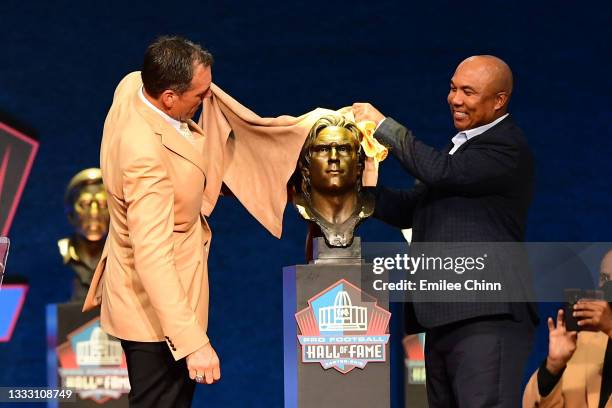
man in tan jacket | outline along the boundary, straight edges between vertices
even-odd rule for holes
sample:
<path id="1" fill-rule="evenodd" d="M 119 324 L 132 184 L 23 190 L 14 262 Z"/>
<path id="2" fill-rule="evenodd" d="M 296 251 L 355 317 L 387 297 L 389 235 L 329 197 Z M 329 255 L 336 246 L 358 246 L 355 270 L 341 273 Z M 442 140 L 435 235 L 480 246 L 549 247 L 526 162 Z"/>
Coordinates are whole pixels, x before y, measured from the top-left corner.
<path id="1" fill-rule="evenodd" d="M 275 237 L 281 237 L 283 213 L 287 200 L 287 183 L 294 171 L 304 141 L 313 124 L 330 110 L 318 109 L 300 116 L 259 117 L 211 82 L 211 55 L 193 43 L 179 38 L 161 38 L 148 47 L 142 71 L 128 74 L 118 86 L 105 124 L 101 150 L 101 167 L 107 192 L 111 224 L 102 258 L 96 269 L 84 306 L 85 311 L 101 304 L 101 324 L 105 331 L 121 339 L 127 358 L 131 386 L 130 403 L 132 407 L 189 406 L 195 385 L 189 378 L 209 383 L 220 378 L 219 361 L 207 337 L 208 297 L 207 259 L 211 234 L 205 219 L 213 211 L 223 183 L 229 188 L 237 200 Z M 363 177 L 365 185 L 376 179 L 376 166 L 367 159 Z M 191 118 L 204 100 L 201 129 Z M 375 148 L 369 157 L 376 155 Z"/>
<path id="2" fill-rule="evenodd" d="M 207 259 L 211 236 L 206 220 L 201 214 L 205 188 L 204 133 L 191 119 L 210 89 L 212 56 L 198 45 L 177 37 L 162 37 L 149 46 L 145 55 L 142 71 L 129 74 L 119 84 L 105 122 L 101 150 L 101 167 L 107 192 L 111 223 L 107 241 L 84 305 L 84 311 L 101 304 L 101 325 L 106 332 L 120 339 L 126 355 L 131 389 L 129 398 L 131 407 L 188 407 L 191 403 L 196 381 L 210 383 L 220 378 L 219 360 L 207 336 L 208 296 Z"/>

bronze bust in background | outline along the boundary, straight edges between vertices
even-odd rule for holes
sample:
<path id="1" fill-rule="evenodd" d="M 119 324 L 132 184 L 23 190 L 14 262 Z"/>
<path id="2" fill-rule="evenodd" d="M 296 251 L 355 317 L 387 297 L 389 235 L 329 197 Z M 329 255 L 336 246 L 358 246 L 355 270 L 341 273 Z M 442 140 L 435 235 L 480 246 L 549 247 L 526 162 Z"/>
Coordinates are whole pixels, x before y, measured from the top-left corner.
<path id="1" fill-rule="evenodd" d="M 74 286 L 71 301 L 83 301 L 87 293 L 96 266 L 101 256 L 105 240 L 109 227 L 109 215 L 107 205 L 107 196 L 103 185 L 101 171 L 97 168 L 89 168 L 79 172 L 71 179 L 66 190 L 64 199 L 66 215 L 74 230 L 72 236 L 58 240 L 58 246 L 65 265 L 69 265 L 75 274 Z"/>
<path id="2" fill-rule="evenodd" d="M 372 215 L 374 208 L 374 199 L 372 195 L 363 191 L 361 180 L 365 158 L 361 145 L 361 132 L 354 122 L 349 121 L 341 115 L 330 114 L 322 117 L 315 122 L 308 135 L 301 151 L 298 166 L 301 182 L 293 198 L 293 202 L 302 217 L 318 226 L 327 244 L 332 247 L 347 247 L 352 244 L 355 230 L 364 219 Z"/>

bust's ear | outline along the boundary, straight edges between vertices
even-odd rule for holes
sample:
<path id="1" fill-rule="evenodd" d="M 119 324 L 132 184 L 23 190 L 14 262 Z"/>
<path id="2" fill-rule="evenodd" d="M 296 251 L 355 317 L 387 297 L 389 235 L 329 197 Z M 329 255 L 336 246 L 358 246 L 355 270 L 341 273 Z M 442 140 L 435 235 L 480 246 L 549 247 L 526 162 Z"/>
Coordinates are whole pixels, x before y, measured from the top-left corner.
<path id="1" fill-rule="evenodd" d="M 362 151 L 358 157 L 358 170 L 360 177 L 365 167 L 365 161 L 367 158 L 364 152 Z"/>
<path id="2" fill-rule="evenodd" d="M 74 208 L 68 213 L 67 217 L 70 224 L 77 230 L 80 224 L 80 220 L 78 215 L 74 209 Z"/>

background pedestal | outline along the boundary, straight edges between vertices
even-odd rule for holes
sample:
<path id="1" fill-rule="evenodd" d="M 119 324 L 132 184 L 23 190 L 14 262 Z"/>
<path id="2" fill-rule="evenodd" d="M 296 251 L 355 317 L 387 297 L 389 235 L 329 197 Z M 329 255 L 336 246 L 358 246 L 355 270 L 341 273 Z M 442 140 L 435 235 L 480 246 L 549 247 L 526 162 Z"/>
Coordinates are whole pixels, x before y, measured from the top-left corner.
<path id="1" fill-rule="evenodd" d="M 71 302 L 69 303 L 47 305 L 47 372 L 48 386 L 55 388 L 73 388 L 77 384 L 80 388 L 76 388 L 77 402 L 67 402 L 52 401 L 47 404 L 47 408 L 76 408 L 98 407 L 128 408 L 129 381 L 127 377 L 127 366 L 119 340 L 104 333 L 99 326 L 99 308 L 85 313 L 81 312 L 82 306 L 81 302 Z"/>

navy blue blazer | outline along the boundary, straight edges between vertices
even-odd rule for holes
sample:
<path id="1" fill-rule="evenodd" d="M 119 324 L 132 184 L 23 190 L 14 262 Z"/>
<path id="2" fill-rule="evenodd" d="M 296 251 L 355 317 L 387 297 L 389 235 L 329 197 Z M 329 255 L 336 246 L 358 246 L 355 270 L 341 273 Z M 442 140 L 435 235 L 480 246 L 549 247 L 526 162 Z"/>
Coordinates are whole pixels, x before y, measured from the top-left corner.
<path id="1" fill-rule="evenodd" d="M 452 144 L 442 151 L 437 150 L 416 139 L 409 130 L 391 118 L 386 118 L 374 135 L 380 142 L 389 147 L 390 151 L 407 171 L 417 179 L 415 186 L 407 191 L 377 187 L 375 217 L 393 226 L 413 229 L 413 243 L 426 242 L 519 242 L 524 241 L 528 209 L 532 200 L 534 180 L 534 169 L 533 158 L 522 131 L 509 115 L 489 130 L 465 142 L 453 155 L 449 155 Z M 413 303 L 407 310 L 407 332 L 415 332 L 473 318 L 484 316 L 509 314 L 519 320 L 527 318 L 537 322 L 535 308 L 530 304 L 526 309 L 524 303 L 498 302 L 494 303 Z"/>

